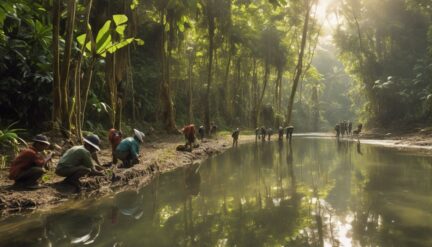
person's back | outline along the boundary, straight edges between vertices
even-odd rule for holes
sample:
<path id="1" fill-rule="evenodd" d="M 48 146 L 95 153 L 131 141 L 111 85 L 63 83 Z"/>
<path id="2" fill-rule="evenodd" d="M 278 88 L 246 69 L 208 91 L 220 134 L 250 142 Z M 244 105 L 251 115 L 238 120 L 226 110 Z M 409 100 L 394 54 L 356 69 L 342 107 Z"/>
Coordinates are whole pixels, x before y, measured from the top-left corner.
<path id="1" fill-rule="evenodd" d="M 190 146 L 191 149 L 192 147 L 192 146 L 195 141 L 195 126 L 192 124 L 189 125 L 184 127 L 183 129 L 183 133 L 185 137 L 186 141 L 186 146 Z"/>
<path id="2" fill-rule="evenodd" d="M 284 129 L 280 126 L 278 130 L 279 140 L 282 140 L 283 138 L 284 133 Z"/>
<path id="3" fill-rule="evenodd" d="M 81 145 L 77 146 L 74 146 L 69 149 L 63 154 L 58 163 L 57 169 L 66 167 L 70 168 L 71 167 L 81 166 L 80 165 L 90 168 L 94 166 L 91 160 L 91 153 L 87 150 Z"/>
<path id="4" fill-rule="evenodd" d="M 273 136 L 273 129 L 272 128 L 268 128 L 267 131 L 268 139 L 270 142 L 271 139 L 272 134 Z"/>
<path id="5" fill-rule="evenodd" d="M 267 134 L 266 129 L 263 125 L 261 128 L 261 136 L 263 141 L 265 141 L 266 136 Z"/>
<path id="6" fill-rule="evenodd" d="M 336 137 L 339 137 L 340 135 L 340 125 L 338 124 L 336 124 L 335 128 L 334 128 L 336 132 Z"/>
<path id="7" fill-rule="evenodd" d="M 133 151 L 134 154 L 138 154 L 139 150 L 139 144 L 137 140 L 133 137 L 129 137 L 124 139 L 123 139 L 117 147 L 117 149 L 116 150 L 120 152 Z"/>
<path id="8" fill-rule="evenodd" d="M 237 146 L 238 145 L 239 129 L 238 127 L 232 134 L 233 142 L 233 146 Z"/>
<path id="9" fill-rule="evenodd" d="M 198 133 L 199 131 L 200 139 L 202 140 L 203 139 L 205 134 L 205 130 L 204 126 L 201 125 L 199 128 Z"/>

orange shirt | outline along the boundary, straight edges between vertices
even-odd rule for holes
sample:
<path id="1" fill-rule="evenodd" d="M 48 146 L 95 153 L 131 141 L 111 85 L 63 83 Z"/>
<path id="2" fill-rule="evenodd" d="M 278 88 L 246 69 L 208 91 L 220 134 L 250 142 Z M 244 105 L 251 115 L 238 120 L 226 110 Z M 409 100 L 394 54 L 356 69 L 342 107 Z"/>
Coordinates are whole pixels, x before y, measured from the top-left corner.
<path id="1" fill-rule="evenodd" d="M 30 168 L 36 166 L 42 167 L 45 163 L 45 161 L 42 155 L 38 154 L 36 149 L 32 146 L 32 147 L 22 150 L 19 154 L 12 162 L 9 172 L 9 178 L 13 180 L 15 180 L 21 173 Z"/>

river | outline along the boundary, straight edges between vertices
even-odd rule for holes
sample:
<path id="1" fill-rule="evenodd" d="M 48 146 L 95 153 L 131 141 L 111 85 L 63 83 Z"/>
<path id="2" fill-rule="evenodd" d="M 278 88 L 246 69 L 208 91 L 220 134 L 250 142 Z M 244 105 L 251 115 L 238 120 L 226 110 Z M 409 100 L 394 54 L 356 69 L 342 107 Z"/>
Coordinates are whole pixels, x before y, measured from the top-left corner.
<path id="1" fill-rule="evenodd" d="M 196 164 L 159 177 L 148 186 L 135 191 L 123 192 L 108 198 L 80 201 L 80 206 L 68 207 L 48 213 L 37 213 L 11 217 L 0 222 L 0 246 L 167 246 L 339 246 L 432 246 L 432 158 L 373 145 L 361 145 L 354 142 L 299 137 L 294 139 L 291 145 L 285 142 L 262 142 L 247 144 L 210 159 L 200 165 Z"/>

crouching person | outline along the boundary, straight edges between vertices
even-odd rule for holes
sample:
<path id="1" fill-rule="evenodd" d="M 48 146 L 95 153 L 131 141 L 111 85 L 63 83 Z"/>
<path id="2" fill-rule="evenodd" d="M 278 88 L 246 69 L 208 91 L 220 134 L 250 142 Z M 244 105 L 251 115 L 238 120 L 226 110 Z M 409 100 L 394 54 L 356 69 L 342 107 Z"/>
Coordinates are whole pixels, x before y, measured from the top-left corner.
<path id="1" fill-rule="evenodd" d="M 193 145 L 195 142 L 195 126 L 192 124 L 189 125 L 184 127 L 182 131 L 185 137 L 186 141 L 185 147 L 187 148 L 189 146 L 191 151 L 193 149 Z"/>
<path id="2" fill-rule="evenodd" d="M 19 154 L 13 161 L 10 167 L 9 174 L 9 178 L 15 181 L 14 186 L 27 188 L 30 189 L 34 189 L 39 188 L 38 180 L 42 177 L 45 172 L 45 168 L 47 168 L 47 164 L 53 155 L 51 154 L 46 157 L 42 155 L 42 152 L 47 149 L 50 145 L 47 137 L 43 135 L 38 135 L 33 138 L 33 144 L 29 148 L 22 150 Z"/>
<path id="3" fill-rule="evenodd" d="M 117 147 L 115 153 L 116 157 L 122 161 L 123 163 L 121 167 L 125 168 L 129 168 L 133 166 L 134 165 L 139 163 L 139 154 L 140 144 L 142 144 L 144 140 L 145 134 L 142 132 L 136 129 L 134 129 L 134 136 L 123 139 Z"/>
<path id="4" fill-rule="evenodd" d="M 58 176 L 65 177 L 64 182 L 71 185 L 75 187 L 79 190 L 81 185 L 79 179 L 87 175 L 90 176 L 103 176 L 104 174 L 96 169 L 96 166 L 100 171 L 102 168 L 93 164 L 92 159 L 98 162 L 96 152 L 100 150 L 99 146 L 101 141 L 97 135 L 90 135 L 84 139 L 84 145 L 75 146 L 66 151 L 60 159 L 55 172 Z"/>
<path id="5" fill-rule="evenodd" d="M 112 163 L 113 165 L 117 164 L 117 158 L 115 152 L 117 147 L 120 143 L 122 139 L 122 132 L 113 128 L 109 130 L 108 139 L 111 145 L 112 151 Z"/>

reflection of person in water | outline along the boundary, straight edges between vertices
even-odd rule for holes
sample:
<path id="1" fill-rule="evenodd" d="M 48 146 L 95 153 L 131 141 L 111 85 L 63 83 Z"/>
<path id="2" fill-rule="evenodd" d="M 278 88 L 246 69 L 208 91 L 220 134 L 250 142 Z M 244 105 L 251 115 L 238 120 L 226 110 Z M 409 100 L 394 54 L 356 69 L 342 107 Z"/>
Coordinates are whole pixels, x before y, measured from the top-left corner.
<path id="1" fill-rule="evenodd" d="M 144 212 L 143 207 L 143 196 L 137 191 L 125 191 L 119 193 L 115 195 L 114 201 L 114 205 L 112 209 L 112 218 L 111 220 L 113 224 L 117 223 L 119 213 L 125 216 L 130 217 L 136 220 L 140 219 L 143 215 Z"/>
<path id="2" fill-rule="evenodd" d="M 100 232 L 100 228 L 103 221 L 102 217 L 98 215 L 86 214 L 84 212 L 74 211 L 70 211 L 65 213 L 51 215 L 47 217 L 46 222 L 47 236 L 51 241 L 54 246 L 62 246 L 83 245 L 87 245 L 95 242 Z"/>
<path id="3" fill-rule="evenodd" d="M 358 140 L 357 145 L 357 153 L 361 155 L 363 155 L 362 151 L 361 150 L 361 145 L 360 140 Z"/>
<path id="4" fill-rule="evenodd" d="M 200 190 L 201 177 L 199 172 L 200 164 L 192 164 L 185 169 L 185 187 L 186 193 L 187 195 L 196 196 L 199 194 Z"/>

